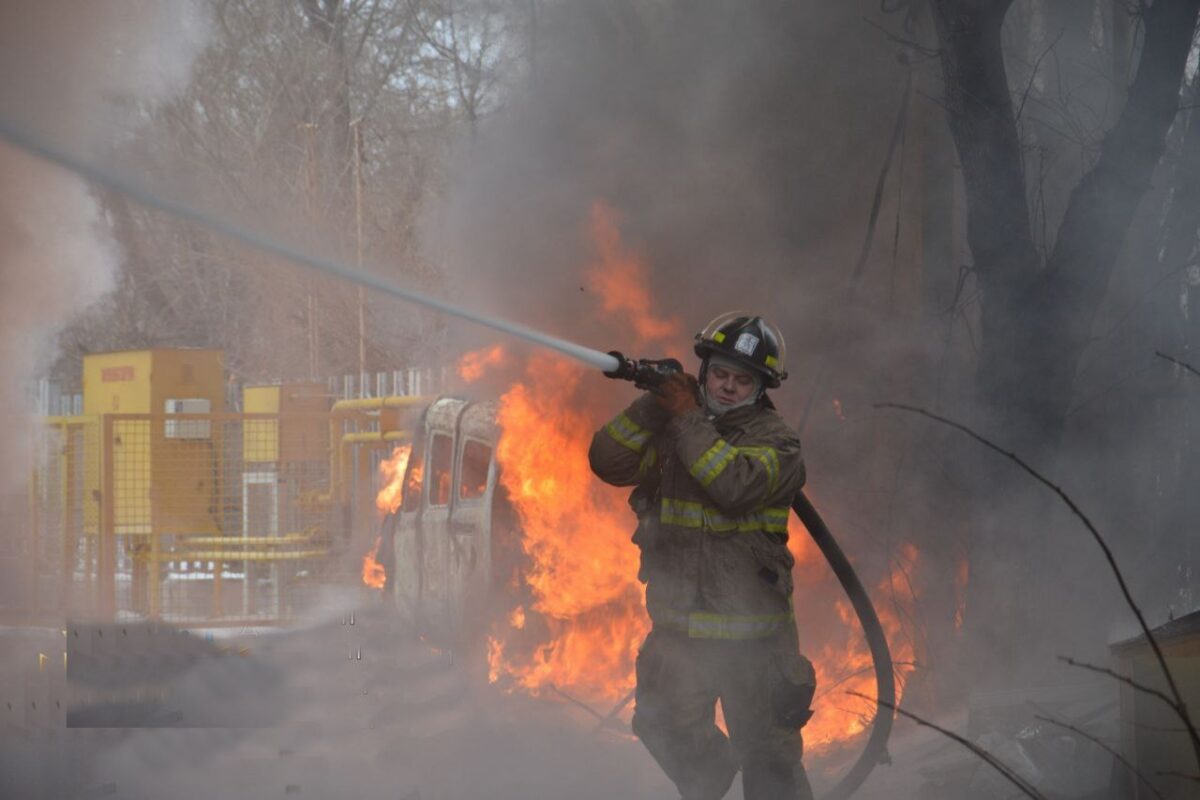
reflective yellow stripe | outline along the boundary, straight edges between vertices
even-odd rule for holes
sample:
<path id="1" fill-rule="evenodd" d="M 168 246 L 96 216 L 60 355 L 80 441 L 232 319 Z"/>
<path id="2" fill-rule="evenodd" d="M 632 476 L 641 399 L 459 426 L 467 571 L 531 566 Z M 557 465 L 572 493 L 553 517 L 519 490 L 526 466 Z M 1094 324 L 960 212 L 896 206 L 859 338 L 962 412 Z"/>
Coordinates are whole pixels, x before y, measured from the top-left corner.
<path id="1" fill-rule="evenodd" d="M 763 465 L 768 479 L 768 492 L 773 492 L 777 486 L 780 472 L 780 465 L 778 455 L 774 448 L 759 446 L 733 447 L 721 438 L 688 469 L 692 476 L 704 486 L 709 486 L 737 456 L 747 456 L 755 459 Z"/>
<path id="2" fill-rule="evenodd" d="M 710 485 L 737 455 L 737 450 L 722 439 L 718 439 L 715 444 L 698 459 L 689 469 L 692 476 L 704 486 Z"/>
<path id="3" fill-rule="evenodd" d="M 741 640 L 764 638 L 773 635 L 794 621 L 794 612 L 788 612 L 766 615 L 734 615 L 705 612 L 679 612 L 675 611 L 659 612 L 654 615 L 653 621 L 656 626 L 687 633 L 689 638 L 708 639 Z"/>
<path id="4" fill-rule="evenodd" d="M 781 507 L 767 507 L 760 510 L 763 521 L 763 529 L 769 532 L 773 532 L 786 533 L 788 524 L 790 508 L 786 506 Z"/>
<path id="5" fill-rule="evenodd" d="M 704 508 L 700 503 L 696 502 L 677 500 L 670 498 L 663 498 L 661 504 L 660 521 L 665 524 L 689 528 L 702 528 L 704 521 Z"/>
<path id="6" fill-rule="evenodd" d="M 606 433 L 623 446 L 636 452 L 640 452 L 651 436 L 650 432 L 642 428 L 635 423 L 626 415 L 622 413 L 605 426 Z"/>
<path id="7" fill-rule="evenodd" d="M 679 500 L 671 498 L 662 498 L 660 518 L 662 523 L 686 528 L 695 528 L 721 532 L 737 531 L 747 533 L 760 531 L 782 533 L 786 533 L 789 511 L 789 507 L 764 507 L 755 512 L 739 517 L 727 517 L 714 507 L 704 506 L 699 502 Z"/>
<path id="8" fill-rule="evenodd" d="M 757 459 L 765 468 L 768 479 L 768 491 L 773 492 L 777 486 L 780 470 L 780 466 L 777 452 L 771 447 L 742 447 L 737 449 L 739 455 L 745 455 Z"/>

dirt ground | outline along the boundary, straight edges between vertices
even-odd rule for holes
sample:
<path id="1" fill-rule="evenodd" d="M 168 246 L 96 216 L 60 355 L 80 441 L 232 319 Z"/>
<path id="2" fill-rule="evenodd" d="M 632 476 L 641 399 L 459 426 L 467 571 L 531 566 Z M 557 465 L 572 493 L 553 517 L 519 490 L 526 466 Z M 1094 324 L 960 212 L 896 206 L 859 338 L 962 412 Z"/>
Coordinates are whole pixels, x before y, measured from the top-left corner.
<path id="1" fill-rule="evenodd" d="M 585 711 L 569 704 L 503 694 L 487 684 L 478 658 L 436 650 L 401 630 L 382 609 L 331 603 L 320 617 L 292 630 L 193 631 L 186 636 L 163 626 L 75 624 L 69 629 L 9 628 L 0 633 L 0 797 L 27 800 L 82 798 L 212 800 L 219 798 L 338 798 L 342 800 L 440 800 L 556 798 L 676 798 L 676 792 L 624 724 L 602 727 Z M 892 749 L 895 765 L 878 768 L 857 796 L 863 800 L 926 796 L 915 764 L 935 762 L 949 744 L 900 724 Z M 808 765 L 819 795 L 845 765 L 815 759 Z M 70 683 L 62 667 L 63 638 L 73 641 Z M 742 794 L 736 782 L 728 797 L 738 800 Z"/>

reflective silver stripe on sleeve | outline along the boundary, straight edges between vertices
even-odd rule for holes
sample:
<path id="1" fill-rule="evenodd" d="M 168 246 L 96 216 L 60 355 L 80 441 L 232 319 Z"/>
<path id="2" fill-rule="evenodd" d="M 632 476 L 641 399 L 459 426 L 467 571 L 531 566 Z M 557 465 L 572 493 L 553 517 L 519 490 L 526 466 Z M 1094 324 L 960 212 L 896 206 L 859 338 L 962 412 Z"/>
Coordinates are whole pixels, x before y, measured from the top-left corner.
<path id="1" fill-rule="evenodd" d="M 718 477 L 735 457 L 737 453 L 736 449 L 722 439 L 718 439 L 699 459 L 689 467 L 689 471 L 696 480 L 700 482 L 702 486 L 708 486 Z"/>
<path id="2" fill-rule="evenodd" d="M 754 446 L 737 448 L 739 455 L 744 455 L 754 458 L 764 465 L 768 480 L 768 493 L 773 492 L 777 486 L 780 472 L 780 466 L 777 452 L 774 448 Z"/>
<path id="3" fill-rule="evenodd" d="M 636 452 L 640 452 L 651 437 L 650 433 L 633 422 L 626 414 L 622 413 L 615 418 L 605 426 L 606 433 L 623 446 Z"/>

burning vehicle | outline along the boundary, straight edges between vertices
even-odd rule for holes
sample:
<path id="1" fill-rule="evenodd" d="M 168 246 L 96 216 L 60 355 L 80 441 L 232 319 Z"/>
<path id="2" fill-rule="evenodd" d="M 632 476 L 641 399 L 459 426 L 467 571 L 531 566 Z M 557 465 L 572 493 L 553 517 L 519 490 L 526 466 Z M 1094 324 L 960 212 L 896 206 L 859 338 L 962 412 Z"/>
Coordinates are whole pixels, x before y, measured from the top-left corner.
<path id="1" fill-rule="evenodd" d="M 385 577 L 381 585 L 404 622 L 432 641 L 453 645 L 465 644 L 479 628 L 479 619 L 490 606 L 489 597 L 495 587 L 504 585 L 504 569 L 514 548 L 511 514 L 502 492 L 498 492 L 495 450 L 498 437 L 494 405 L 447 397 L 433 401 L 426 409 L 410 444 L 401 445 L 380 467 L 386 482 L 376 502 L 386 514 L 381 526 L 381 538 L 376 563 Z"/>

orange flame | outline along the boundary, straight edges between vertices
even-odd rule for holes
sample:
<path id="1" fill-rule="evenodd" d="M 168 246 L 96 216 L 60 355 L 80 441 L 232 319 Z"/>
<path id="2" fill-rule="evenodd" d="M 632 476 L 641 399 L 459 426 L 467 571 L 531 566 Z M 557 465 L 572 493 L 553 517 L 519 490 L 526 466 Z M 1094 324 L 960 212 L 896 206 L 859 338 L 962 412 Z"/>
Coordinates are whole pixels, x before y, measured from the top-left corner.
<path id="1" fill-rule="evenodd" d="M 588 268 L 587 276 L 589 288 L 600 295 L 603 312 L 608 315 L 618 314 L 633 327 L 636 337 L 635 346 L 641 346 L 650 341 L 675 337 L 681 329 L 678 318 L 660 318 L 653 315 L 651 296 L 645 285 L 645 270 L 641 255 L 626 249 L 620 238 L 617 212 L 599 201 L 593 206 L 591 214 L 591 234 L 600 259 Z"/>
<path id="2" fill-rule="evenodd" d="M 969 580 L 969 560 L 965 552 L 959 552 L 954 583 L 956 603 L 954 626 L 956 631 L 961 631 L 965 621 L 967 600 L 967 591 Z"/>
<path id="3" fill-rule="evenodd" d="M 375 544 L 371 551 L 363 557 L 362 582 L 370 588 L 381 589 L 385 586 L 386 573 L 383 567 L 376 559 L 381 543 L 381 536 L 376 538 Z"/>
<path id="4" fill-rule="evenodd" d="M 383 484 L 376 497 L 376 508 L 384 514 L 394 513 L 401 506 L 403 494 L 403 482 L 406 469 L 412 450 L 412 444 L 397 445 L 390 456 L 379 464 L 380 482 Z"/>
<path id="5" fill-rule="evenodd" d="M 818 691 L 814 704 L 815 714 L 803 731 L 806 751 L 820 752 L 863 733 L 869 726 L 875 714 L 876 681 L 873 662 L 859 622 L 850 602 L 843 598 L 835 601 L 833 607 L 840 624 L 814 651 L 808 653 L 816 670 Z M 918 553 L 914 546 L 905 544 L 895 558 L 891 572 L 870 592 L 891 652 L 897 684 L 897 705 L 902 697 L 905 680 L 914 668 L 914 643 L 901 618 L 911 619 L 915 609 L 915 597 L 907 577 L 916 564 Z M 796 592 L 798 598 L 807 595 L 829 596 L 833 579 L 826 568 L 818 577 L 807 572 L 798 564 Z M 797 518 L 789 527 L 793 542 L 801 538 L 809 549 L 816 550 Z M 806 621 L 802 613 L 798 622 L 803 642 Z M 847 692 L 861 693 L 872 700 L 855 697 Z"/>
<path id="6" fill-rule="evenodd" d="M 504 486 L 523 526 L 522 547 L 532 561 L 524 579 L 534 598 L 530 609 L 541 616 L 554 639 L 530 653 L 512 654 L 502 639 L 494 639 L 490 648 L 493 675 L 510 677 L 518 687 L 535 691 L 554 683 L 593 699 L 620 698 L 632 684 L 632 669 L 637 647 L 649 627 L 642 605 L 641 585 L 636 581 L 638 554 L 628 539 L 633 520 L 621 492 L 603 486 L 592 477 L 586 456 L 595 419 L 581 408 L 585 394 L 579 390 L 584 370 L 554 357 L 537 356 L 530 362 L 525 383 L 513 387 L 501 399 L 497 417 L 503 433 L 497 449 Z M 509 627 L 517 630 L 525 626 L 525 610 L 512 616 Z"/>
<path id="7" fill-rule="evenodd" d="M 638 648 L 649 629 L 642 585 L 637 581 L 638 553 L 629 540 L 635 521 L 626 503 L 626 491 L 605 486 L 591 474 L 586 458 L 591 435 L 616 410 L 596 398 L 591 374 L 551 356 L 536 356 L 528 363 L 524 378 L 502 396 L 497 413 L 501 436 L 497 449 L 501 481 L 518 516 L 527 563 L 522 579 L 529 599 L 500 618 L 487 642 L 490 682 L 536 694 L 558 688 L 603 713 L 624 698 L 635 681 L 634 664 Z M 814 718 L 805 729 L 806 748 L 818 751 L 862 732 L 870 721 L 874 704 L 854 701 L 842 692 L 849 689 L 874 697 L 875 687 L 869 652 L 849 602 L 836 600 L 837 584 L 815 544 L 793 516 L 789 546 L 796 558 L 795 577 L 800 633 L 817 668 L 819 697 Z M 678 322 L 655 317 L 640 258 L 621 245 L 614 212 L 598 203 L 592 210 L 592 233 L 600 260 L 589 267 L 589 280 L 609 318 L 616 322 L 636 347 L 678 334 Z M 904 575 L 917 557 L 915 549 L 905 548 L 874 597 L 892 600 L 879 610 L 901 676 L 907 675 L 914 657 L 911 639 L 904 642 L 902 615 L 910 614 L 913 598 Z M 805 629 L 822 608 L 836 617 L 836 633 L 817 643 L 805 640 Z"/>
<path id="8" fill-rule="evenodd" d="M 526 620 L 525 612 L 523 607 L 519 606 L 510 614 L 508 619 L 510 627 L 516 630 L 520 630 L 524 628 Z"/>
<path id="9" fill-rule="evenodd" d="M 383 485 L 377 494 L 375 502 L 376 508 L 383 514 L 394 513 L 401 505 L 403 493 L 403 480 L 412 449 L 412 444 L 396 445 L 390 456 L 379 464 L 380 481 Z M 372 588 L 383 588 L 386 580 L 386 571 L 376 558 L 381 544 L 381 537 L 377 537 L 373 549 L 363 557 L 362 582 Z"/>
<path id="10" fill-rule="evenodd" d="M 457 372 L 460 378 L 470 384 L 480 379 L 490 367 L 498 366 L 507 362 L 508 356 L 504 348 L 500 345 L 493 345 L 489 347 L 467 353 L 460 358 L 457 364 Z"/>

